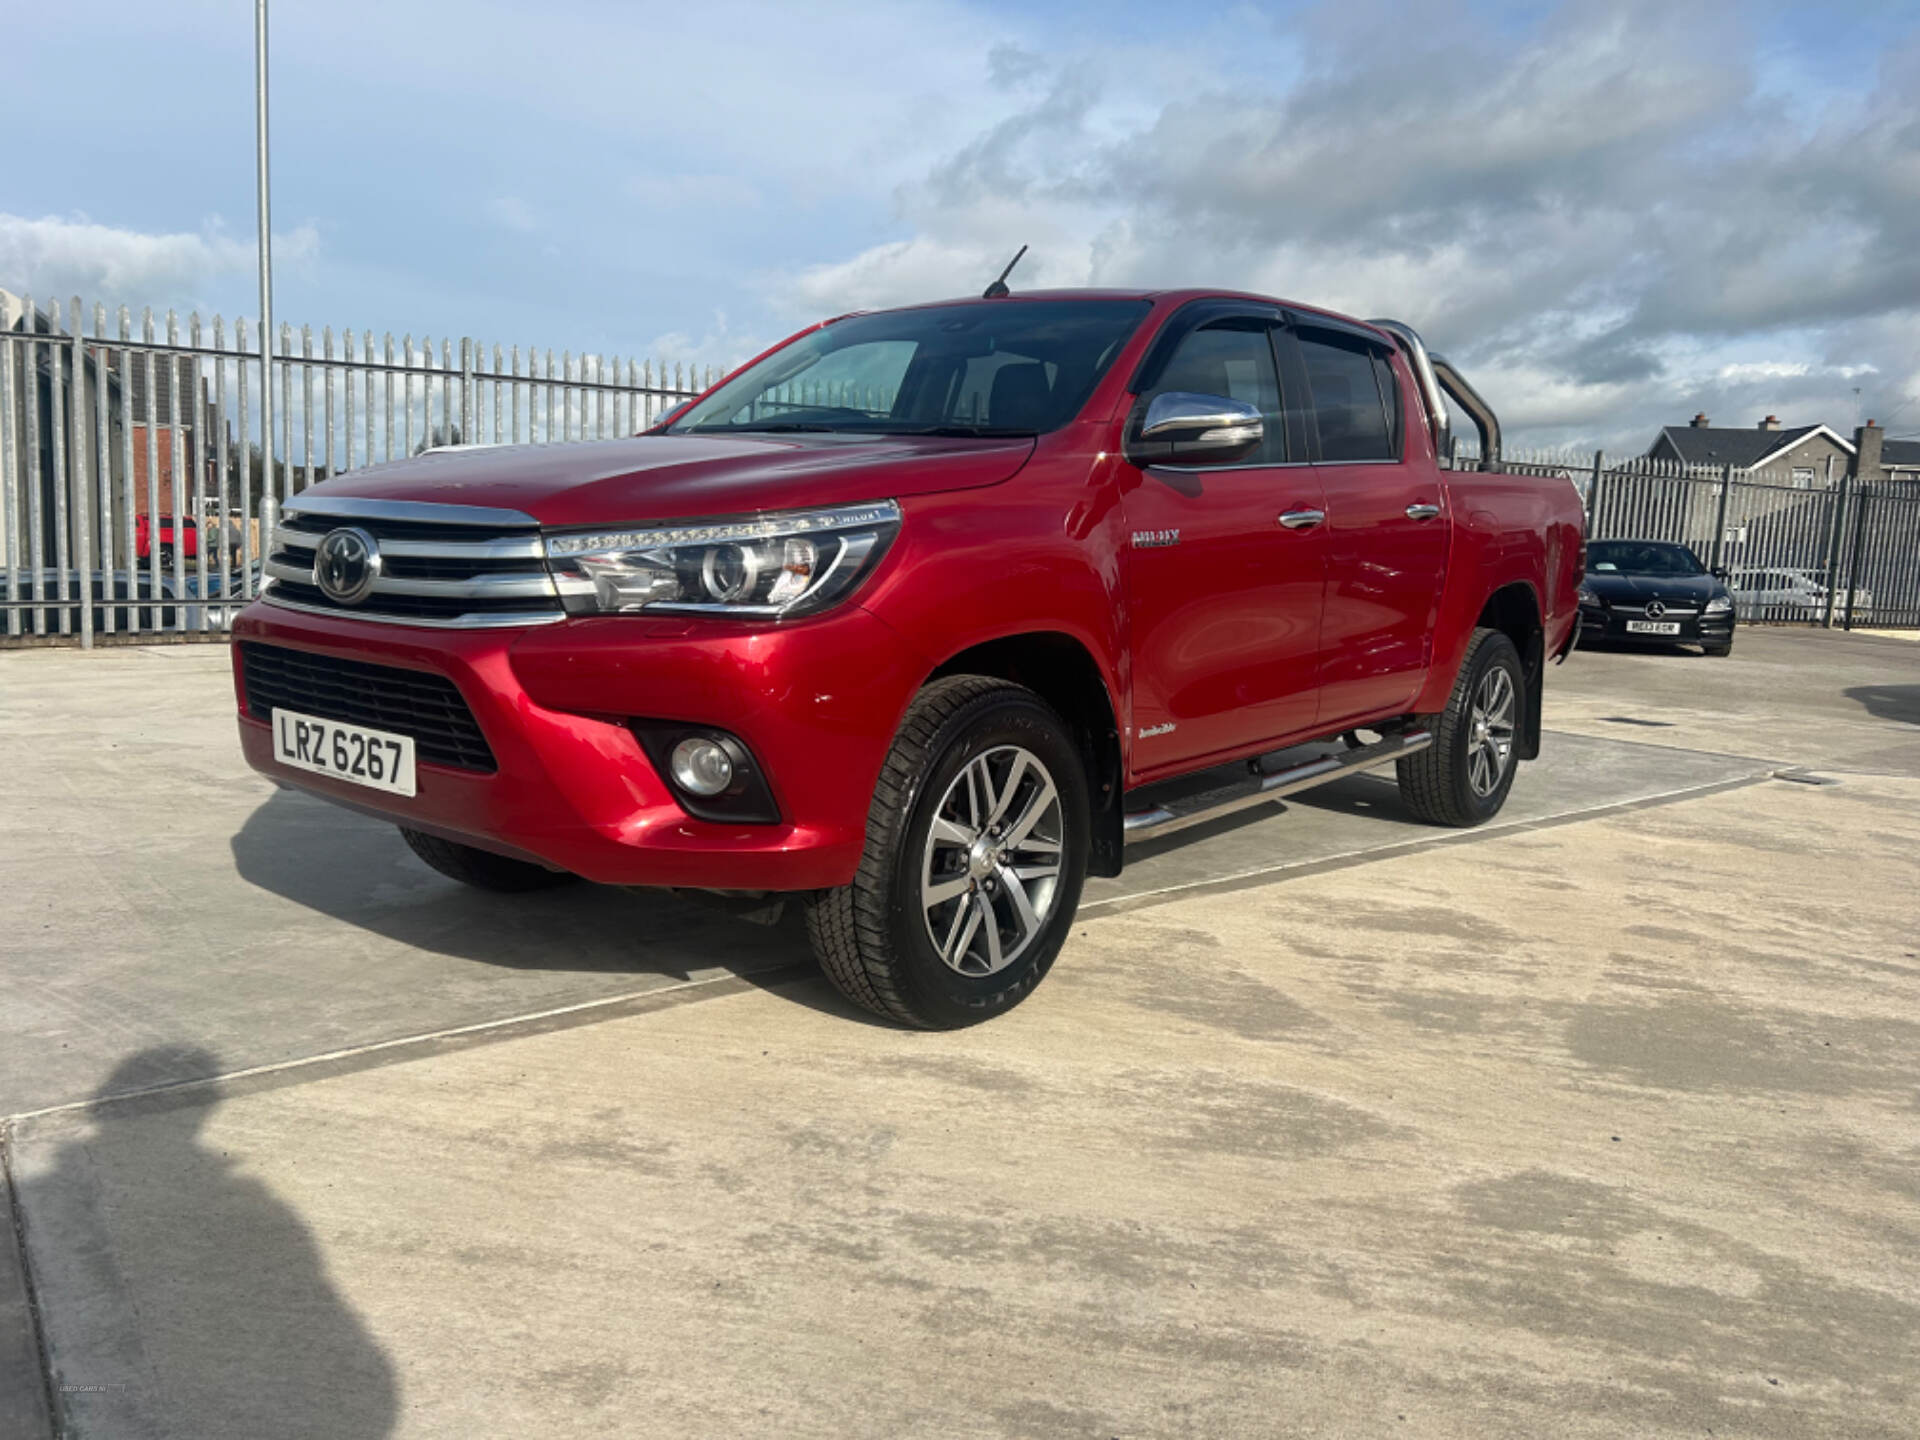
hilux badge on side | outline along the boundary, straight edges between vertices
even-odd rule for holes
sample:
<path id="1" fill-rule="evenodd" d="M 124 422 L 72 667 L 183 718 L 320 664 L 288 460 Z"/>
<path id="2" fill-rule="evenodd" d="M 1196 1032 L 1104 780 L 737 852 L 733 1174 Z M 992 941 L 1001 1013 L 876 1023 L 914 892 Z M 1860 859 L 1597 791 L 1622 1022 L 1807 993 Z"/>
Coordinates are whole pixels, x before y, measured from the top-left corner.
<path id="1" fill-rule="evenodd" d="M 1131 542 L 1133 548 L 1158 548 L 1171 546 L 1179 544 L 1180 532 L 1178 528 L 1157 530 L 1137 531 L 1132 533 Z"/>

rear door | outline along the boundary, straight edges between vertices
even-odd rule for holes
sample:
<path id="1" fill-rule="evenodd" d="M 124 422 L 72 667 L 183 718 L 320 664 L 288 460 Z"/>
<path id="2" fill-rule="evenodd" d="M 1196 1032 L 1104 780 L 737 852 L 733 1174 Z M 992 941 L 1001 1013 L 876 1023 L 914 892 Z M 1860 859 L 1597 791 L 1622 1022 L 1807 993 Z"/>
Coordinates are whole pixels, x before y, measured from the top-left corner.
<path id="1" fill-rule="evenodd" d="M 1323 510 L 1318 473 L 1289 449 L 1273 337 L 1280 315 L 1223 313 L 1195 325 L 1180 338 L 1157 375 L 1150 369 L 1129 423 L 1133 427 L 1155 394 L 1179 391 L 1237 399 L 1260 408 L 1267 430 L 1262 448 L 1243 462 L 1227 465 L 1130 465 L 1121 482 L 1129 542 L 1126 565 L 1133 658 L 1134 723 L 1132 767 L 1137 777 L 1162 773 L 1308 730 L 1314 724 L 1323 567 L 1319 515 Z"/>
<path id="2" fill-rule="evenodd" d="M 1283 377 L 1303 404 L 1288 420 L 1302 433 L 1325 496 L 1324 557 L 1327 579 L 1319 645 L 1321 682 L 1318 722 L 1322 729 L 1394 713 L 1410 704 L 1426 678 L 1445 571 L 1450 521 L 1437 467 L 1421 448 L 1408 445 L 1407 430 L 1420 412 L 1386 342 L 1364 330 L 1301 314 L 1281 337 Z"/>

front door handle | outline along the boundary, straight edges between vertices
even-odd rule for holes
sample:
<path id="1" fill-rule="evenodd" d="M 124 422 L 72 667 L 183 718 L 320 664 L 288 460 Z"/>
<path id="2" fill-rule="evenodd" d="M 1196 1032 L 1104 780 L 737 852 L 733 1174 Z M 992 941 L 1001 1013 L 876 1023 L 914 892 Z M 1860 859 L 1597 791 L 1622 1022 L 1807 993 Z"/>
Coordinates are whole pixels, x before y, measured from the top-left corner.
<path id="1" fill-rule="evenodd" d="M 1300 509 L 1282 513 L 1278 517 L 1278 524 L 1290 530 L 1304 530 L 1320 525 L 1326 518 L 1324 510 L 1315 509 Z"/>
<path id="2" fill-rule="evenodd" d="M 1417 503 L 1407 506 L 1405 512 L 1408 518 L 1418 521 L 1430 520 L 1436 517 L 1442 512 L 1439 505 L 1428 503 Z"/>

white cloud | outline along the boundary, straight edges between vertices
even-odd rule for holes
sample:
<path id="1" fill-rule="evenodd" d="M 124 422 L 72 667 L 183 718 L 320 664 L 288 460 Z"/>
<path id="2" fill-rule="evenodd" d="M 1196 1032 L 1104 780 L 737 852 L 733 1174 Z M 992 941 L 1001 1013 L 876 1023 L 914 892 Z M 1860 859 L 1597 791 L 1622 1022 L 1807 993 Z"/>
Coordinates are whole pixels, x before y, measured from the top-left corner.
<path id="1" fill-rule="evenodd" d="M 254 243 L 235 239 L 215 220 L 199 233 L 156 234 L 97 223 L 83 216 L 32 218 L 0 213 L 0 285 L 40 300 L 65 300 L 76 294 L 89 302 L 195 306 L 221 281 L 252 272 L 257 264 Z M 321 249 L 317 231 L 310 225 L 273 237 L 275 265 L 312 262 Z"/>
<path id="2" fill-rule="evenodd" d="M 678 357 L 697 356 L 702 368 L 710 364 L 718 374 L 729 370 L 761 353 L 786 335 L 770 333 L 757 327 L 743 329 L 733 324 L 727 312 L 716 310 L 697 334 L 681 330 L 658 334 L 639 351 L 642 357 L 668 357 L 668 364 Z"/>
<path id="3" fill-rule="evenodd" d="M 1721 366 L 1714 377 L 1722 383 L 1734 383 L 1797 378 L 1810 374 L 1814 367 L 1806 361 L 1792 362 L 1768 361 L 1764 362 L 1739 362 Z"/>
<path id="4" fill-rule="evenodd" d="M 469 0 L 464 4 L 343 0 L 276 13 L 277 199 L 323 222 L 276 241 L 286 316 L 527 337 L 628 354 L 635 343 L 732 361 L 799 323 L 851 309 L 977 292 L 1028 242 L 1014 285 L 1229 285 L 1413 321 L 1467 370 L 1526 439 L 1644 444 L 1656 427 L 1706 409 L 1718 419 L 1849 420 L 1920 411 L 1920 90 L 1916 17 L 1860 0 L 1799 12 L 1756 0 L 1564 0 L 1538 7 L 1465 0 L 1308 0 L 1304 6 L 1050 7 L 963 0 L 822 0 L 809 4 Z M 110 108 L 74 111 L 65 148 L 26 147 L 8 178 L 16 215 L 0 216 L 0 287 L 158 305 L 247 302 L 252 289 L 251 225 L 195 224 L 172 186 L 134 182 L 173 171 L 179 133 L 206 135 L 194 191 L 242 218 L 252 204 L 246 95 L 199 87 L 168 100 L 175 123 L 130 132 Z M 211 60 L 246 68 L 250 35 L 214 0 L 108 4 L 22 11 L 25 47 L 86 53 L 107 85 Z M 58 66 L 22 69 L 0 100 L 18 128 L 58 101 Z M 75 213 L 107 183 L 149 230 L 120 229 Z"/>
<path id="5" fill-rule="evenodd" d="M 1143 106 L 1136 70 L 1110 76 L 1098 53 L 993 52 L 993 77 L 1019 108 L 967 133 L 897 197 L 904 231 L 839 260 L 778 273 L 770 289 L 797 309 L 826 313 L 974 291 L 1022 240 L 1035 244 L 1018 277 L 1027 284 L 1221 285 L 1411 321 L 1467 368 L 1514 429 L 1532 439 L 1638 444 L 1699 408 L 1848 423 L 1854 386 L 1902 397 L 1916 368 L 1911 335 L 1920 318 L 1919 98 L 1905 82 L 1920 48 L 1887 56 L 1878 85 L 1782 118 L 1777 56 L 1763 80 L 1751 15 L 1723 6 L 1569 4 L 1529 20 L 1522 34 L 1490 34 L 1464 4 L 1425 6 L 1417 23 L 1381 0 L 1342 0 L 1282 34 L 1295 63 L 1263 66 L 1252 52 L 1211 73 L 1187 64 L 1183 85 Z"/>

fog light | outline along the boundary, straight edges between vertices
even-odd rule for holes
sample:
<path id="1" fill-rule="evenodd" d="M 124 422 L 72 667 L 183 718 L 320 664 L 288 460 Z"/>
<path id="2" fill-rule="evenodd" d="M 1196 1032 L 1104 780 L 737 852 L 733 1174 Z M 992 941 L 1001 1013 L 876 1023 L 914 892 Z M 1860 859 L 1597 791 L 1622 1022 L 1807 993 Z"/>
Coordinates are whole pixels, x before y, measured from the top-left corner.
<path id="1" fill-rule="evenodd" d="M 712 739 L 701 737 L 689 737 L 676 744 L 671 753 L 670 764 L 674 780 L 684 790 L 694 795 L 708 797 L 719 795 L 732 783 L 734 772 L 733 762 L 723 747 Z"/>
<path id="2" fill-rule="evenodd" d="M 756 824 L 776 824 L 781 814 L 757 759 L 742 740 L 720 728 L 703 724 L 635 718 L 627 722 L 656 774 L 664 780 L 674 799 L 689 816 L 705 821 Z"/>

